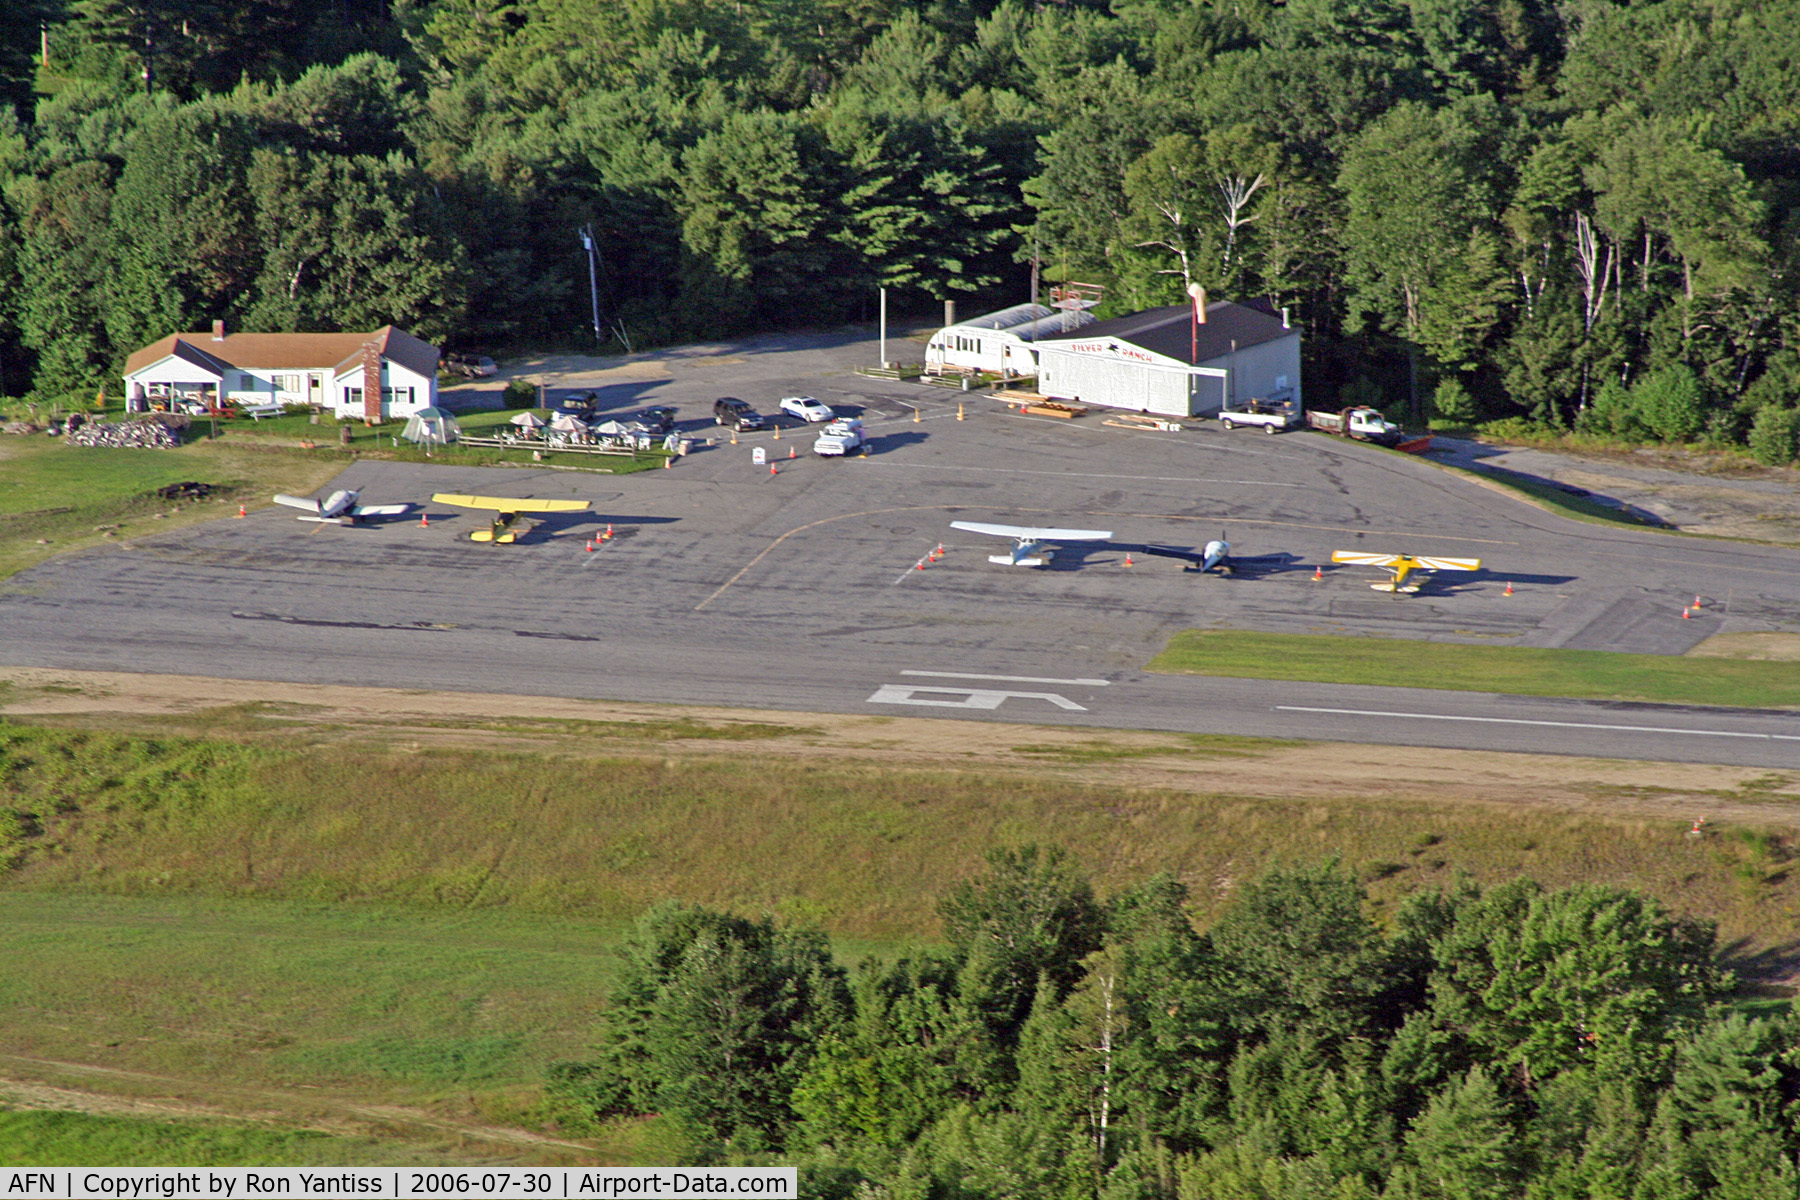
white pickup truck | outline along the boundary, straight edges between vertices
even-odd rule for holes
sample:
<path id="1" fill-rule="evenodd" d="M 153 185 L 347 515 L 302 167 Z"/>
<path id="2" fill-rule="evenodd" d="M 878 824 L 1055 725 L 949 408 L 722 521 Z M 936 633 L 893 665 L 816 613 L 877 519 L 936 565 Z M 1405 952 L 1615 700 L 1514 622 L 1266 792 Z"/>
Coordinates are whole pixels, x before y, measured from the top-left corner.
<path id="1" fill-rule="evenodd" d="M 1275 404 L 1253 400 L 1237 408 L 1227 408 L 1220 411 L 1218 416 L 1224 428 L 1229 431 L 1241 425 L 1263 427 L 1266 433 L 1272 434 L 1298 427 L 1302 422 L 1298 406 L 1289 403 Z"/>
<path id="2" fill-rule="evenodd" d="M 861 419 L 853 417 L 839 417 L 830 422 L 818 436 L 813 446 L 814 453 L 823 456 L 845 456 L 867 445 L 868 438 Z"/>

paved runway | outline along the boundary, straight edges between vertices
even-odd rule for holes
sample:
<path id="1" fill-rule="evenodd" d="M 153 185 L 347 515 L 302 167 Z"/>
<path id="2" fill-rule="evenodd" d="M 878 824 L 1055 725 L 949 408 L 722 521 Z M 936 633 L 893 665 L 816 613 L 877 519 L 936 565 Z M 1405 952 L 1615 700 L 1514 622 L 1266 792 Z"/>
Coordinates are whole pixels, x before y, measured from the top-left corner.
<path id="1" fill-rule="evenodd" d="M 1408 688 L 1369 688 L 1144 674 L 1140 667 L 1179 629 L 1221 627 L 1677 653 L 1719 629 L 1800 629 L 1800 552 L 1570 523 L 1403 456 L 1307 433 L 1272 437 L 1207 427 L 1166 435 L 1014 415 L 976 395 L 956 421 L 957 393 L 861 379 L 847 370 L 872 350 L 821 343 L 680 359 L 665 382 L 630 386 L 631 404 L 675 403 L 697 437 L 714 396 L 731 391 L 772 412 L 777 397 L 798 390 L 862 410 L 876 437 L 869 459 L 813 459 L 810 433 L 740 435 L 740 444 L 699 447 L 674 469 L 615 478 L 583 472 L 357 463 L 334 486 L 363 486 L 365 502 L 420 501 L 438 490 L 591 499 L 594 512 L 549 520 L 518 547 L 475 546 L 465 539 L 482 517 L 433 505 L 428 529 L 410 519 L 361 528 L 310 525 L 277 508 L 56 560 L 14 578 L 0 592 L 0 647 L 11 664 L 850 712 L 920 715 L 1800 767 L 1800 721 L 1792 714 L 1533 699 Z M 1369 590 L 1376 573 L 1351 567 L 1312 573 L 1337 548 L 1481 557 L 1487 569 L 1400 599 Z M 952 519 L 1111 528 L 1111 545 L 1066 547 L 1048 570 L 1009 569 L 986 562 L 1005 542 L 950 530 Z M 1130 547 L 1202 544 L 1223 528 L 1247 565 L 1236 577 L 1201 576 Z M 611 522 L 618 536 L 593 553 L 585 539 Z M 923 571 L 914 564 L 941 541 L 948 555 Z M 773 455 L 779 474 L 752 465 L 753 446 Z M 1707 601 L 1696 619 L 1679 615 L 1697 593 Z"/>

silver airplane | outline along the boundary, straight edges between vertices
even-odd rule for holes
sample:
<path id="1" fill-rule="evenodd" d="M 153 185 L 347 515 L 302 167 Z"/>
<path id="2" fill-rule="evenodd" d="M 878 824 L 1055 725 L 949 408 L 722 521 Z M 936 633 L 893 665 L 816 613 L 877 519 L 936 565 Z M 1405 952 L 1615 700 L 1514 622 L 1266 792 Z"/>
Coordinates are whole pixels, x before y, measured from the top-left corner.
<path id="1" fill-rule="evenodd" d="M 1037 567 L 1048 565 L 1054 554 L 1054 549 L 1043 546 L 1044 542 L 1105 541 L 1112 537 L 1112 531 L 1101 531 L 1027 527 L 956 521 L 950 526 L 955 529 L 987 535 L 1013 538 L 1014 544 L 1010 555 L 989 555 L 989 561 L 1000 565 Z"/>
<path id="2" fill-rule="evenodd" d="M 279 494 L 272 497 L 277 504 L 304 510 L 310 515 L 300 516 L 299 520 L 346 525 L 353 525 L 368 517 L 396 516 L 406 514 L 412 506 L 408 504 L 358 505 L 359 490 L 337 490 L 322 500 Z"/>

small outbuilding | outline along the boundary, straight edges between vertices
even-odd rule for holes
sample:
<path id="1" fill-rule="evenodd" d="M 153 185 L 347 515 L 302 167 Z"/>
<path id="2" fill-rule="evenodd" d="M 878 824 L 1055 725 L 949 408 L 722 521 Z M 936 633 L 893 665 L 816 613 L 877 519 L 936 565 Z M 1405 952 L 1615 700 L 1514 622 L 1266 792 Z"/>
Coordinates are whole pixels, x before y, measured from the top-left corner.
<path id="1" fill-rule="evenodd" d="M 1081 329 L 1077 335 L 1040 339 L 1035 346 L 1037 392 L 1060 400 L 1174 416 L 1208 415 L 1255 400 L 1301 407 L 1301 338 L 1282 310 L 1266 302 L 1215 301 L 1204 306 L 1179 304 L 1097 322 Z"/>

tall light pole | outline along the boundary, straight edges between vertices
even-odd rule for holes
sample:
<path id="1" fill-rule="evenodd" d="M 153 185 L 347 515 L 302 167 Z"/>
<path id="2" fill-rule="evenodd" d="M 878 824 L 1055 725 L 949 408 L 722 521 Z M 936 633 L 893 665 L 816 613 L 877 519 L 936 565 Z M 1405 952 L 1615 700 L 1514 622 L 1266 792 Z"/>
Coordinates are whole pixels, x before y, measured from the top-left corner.
<path id="1" fill-rule="evenodd" d="M 880 366 L 883 370 L 887 369 L 888 362 L 885 349 L 887 317 L 887 290 L 884 286 L 879 289 L 880 294 L 879 307 L 879 342 Z"/>
<path id="2" fill-rule="evenodd" d="M 579 229 L 580 239 L 587 254 L 590 280 L 590 291 L 592 311 L 592 323 L 597 346 L 602 340 L 597 297 L 597 285 L 595 259 L 596 251 L 590 227 L 585 225 Z"/>

